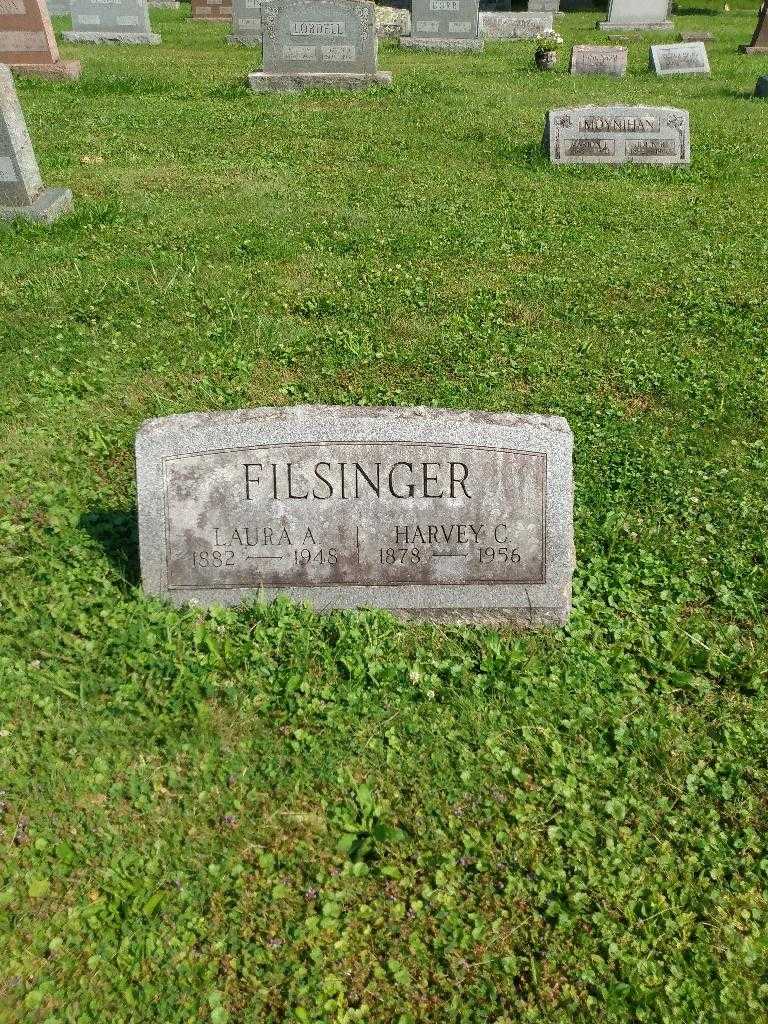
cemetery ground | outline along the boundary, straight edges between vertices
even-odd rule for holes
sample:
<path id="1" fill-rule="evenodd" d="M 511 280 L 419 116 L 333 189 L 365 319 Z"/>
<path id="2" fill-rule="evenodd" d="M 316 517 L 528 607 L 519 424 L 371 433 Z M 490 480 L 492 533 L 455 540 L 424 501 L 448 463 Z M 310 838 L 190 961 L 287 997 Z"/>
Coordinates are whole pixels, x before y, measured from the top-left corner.
<path id="1" fill-rule="evenodd" d="M 747 99 L 767 61 L 735 53 L 755 27 L 754 9 L 708 17 L 681 9 L 675 32 L 710 28 L 713 75 L 657 79 L 646 71 L 649 41 L 674 36 L 631 36 L 628 78 L 569 78 L 566 53 L 573 42 L 609 42 L 592 13 L 557 19 L 565 44 L 555 73 L 532 70 L 533 44 L 488 44 L 483 56 L 413 54 L 382 44 L 379 65 L 395 74 L 392 91 L 251 96 L 242 84 L 259 51 L 224 46 L 228 25 L 189 24 L 185 12 L 151 12 L 163 47 L 61 47 L 85 65 L 80 83 L 17 82 L 45 183 L 72 187 L 76 211 L 49 229 L 19 224 L 0 230 L 2 325 L 0 515 L 0 1022 L 388 1022 L 759 1021 L 768 1006 L 768 763 L 766 584 L 768 257 L 768 104 Z M 225 611 L 174 610 L 140 593 L 132 441 L 142 419 L 177 412 L 300 402 L 444 407 L 563 414 L 574 428 L 577 567 L 572 618 L 565 629 L 533 634 L 399 623 L 383 612 L 317 614 L 285 602 Z M 538 147 L 548 107 L 616 101 L 676 105 L 692 112 L 692 168 L 552 168 Z"/>

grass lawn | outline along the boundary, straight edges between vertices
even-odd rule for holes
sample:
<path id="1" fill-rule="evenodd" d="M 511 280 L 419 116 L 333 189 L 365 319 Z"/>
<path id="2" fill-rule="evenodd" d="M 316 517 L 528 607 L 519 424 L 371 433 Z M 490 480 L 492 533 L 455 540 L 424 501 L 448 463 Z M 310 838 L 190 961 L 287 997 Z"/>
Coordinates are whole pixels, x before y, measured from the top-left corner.
<path id="1" fill-rule="evenodd" d="M 380 66 L 395 73 L 392 91 L 249 96 L 242 83 L 260 52 L 224 45 L 228 26 L 189 22 L 187 11 L 152 11 L 163 47 L 61 46 L 85 65 L 79 84 L 19 80 L 18 89 L 46 184 L 72 187 L 76 212 L 52 227 L 0 227 L 0 1021 L 31 1024 L 328 1022 L 506 1024 L 521 1022 L 757 1022 L 768 1013 L 768 687 L 766 506 L 768 502 L 768 103 L 748 99 L 768 60 L 736 54 L 755 28 L 755 9 L 712 15 L 681 9 L 675 30 L 712 29 L 712 77 L 653 77 L 646 66 L 650 36 L 632 38 L 626 79 L 568 77 L 570 44 L 601 40 L 594 13 L 557 19 L 566 43 L 554 73 L 532 69 L 533 43 L 490 44 L 482 56 L 425 55 L 380 45 Z M 169 413 L 303 402 L 434 406 L 565 415 L 575 434 L 577 575 L 569 627 L 537 635 L 399 624 L 383 612 L 318 615 L 285 601 L 231 611 L 176 611 L 143 596 L 138 582 L 132 440 L 142 419 Z M 691 110 L 692 168 L 551 168 L 539 148 L 547 108 L 607 101 L 676 105 Z"/>

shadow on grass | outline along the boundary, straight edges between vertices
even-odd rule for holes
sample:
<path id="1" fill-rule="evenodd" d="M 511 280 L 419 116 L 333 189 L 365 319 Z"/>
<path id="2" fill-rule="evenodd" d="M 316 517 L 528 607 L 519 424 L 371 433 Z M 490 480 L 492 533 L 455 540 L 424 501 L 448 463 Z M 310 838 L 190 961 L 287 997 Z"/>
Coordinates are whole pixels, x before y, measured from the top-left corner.
<path id="1" fill-rule="evenodd" d="M 108 509 L 96 508 L 82 515 L 78 524 L 101 548 L 114 569 L 125 583 L 135 587 L 140 581 L 137 512 L 136 505 L 126 509 Z"/>

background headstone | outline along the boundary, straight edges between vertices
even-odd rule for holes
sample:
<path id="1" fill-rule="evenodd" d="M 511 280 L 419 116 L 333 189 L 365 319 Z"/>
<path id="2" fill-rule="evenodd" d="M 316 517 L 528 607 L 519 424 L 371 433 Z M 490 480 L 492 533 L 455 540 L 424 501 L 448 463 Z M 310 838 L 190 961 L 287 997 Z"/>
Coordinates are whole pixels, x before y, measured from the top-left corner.
<path id="1" fill-rule="evenodd" d="M 669 8 L 670 0 L 610 0 L 607 21 L 598 23 L 598 27 L 603 30 L 618 30 L 671 29 L 673 24 L 669 17 Z"/>
<path id="2" fill-rule="evenodd" d="M 763 54 L 768 53 L 768 0 L 763 0 L 758 16 L 757 25 L 750 44 L 740 48 L 743 53 L 750 54 Z"/>
<path id="3" fill-rule="evenodd" d="M 262 42 L 262 33 L 261 12 L 262 0 L 232 0 L 232 25 L 231 32 L 227 39 L 228 43 L 252 46 L 260 46 Z"/>
<path id="4" fill-rule="evenodd" d="M 61 188 L 47 188 L 43 185 L 32 144 L 18 99 L 10 69 L 4 65 L 0 65 L 0 220 L 8 220 L 20 217 L 30 220 L 51 223 L 63 214 L 72 209 L 72 194 L 70 190 Z"/>
<path id="5" fill-rule="evenodd" d="M 478 0 L 413 0 L 411 8 L 411 32 L 410 36 L 400 38 L 400 45 L 407 48 L 431 50 L 466 51 L 481 51 L 485 45 L 479 35 L 479 9 Z"/>
<path id="6" fill-rule="evenodd" d="M 45 0 L 0 0 L 0 63 L 10 66 L 17 73 L 32 74 L 50 78 L 77 79 L 81 72 L 80 61 L 61 61 Z"/>
<path id="7" fill-rule="evenodd" d="M 650 46 L 650 67 L 657 75 L 662 76 L 681 74 L 710 74 L 710 67 L 706 48 L 703 42 L 663 44 Z"/>
<path id="8" fill-rule="evenodd" d="M 293 91 L 304 88 L 321 87 L 352 89 L 391 84 L 391 74 L 378 70 L 374 4 L 366 0 L 271 0 L 262 4 L 262 70 L 249 75 L 249 87 L 255 91 Z"/>
<path id="9" fill-rule="evenodd" d="M 673 166 L 690 164 L 690 136 L 688 111 L 667 107 L 587 106 L 551 110 L 546 116 L 543 146 L 553 163 L 602 164 L 646 163 Z"/>
<path id="10" fill-rule="evenodd" d="M 398 38 L 411 32 L 411 17 L 409 9 L 384 6 L 376 4 L 375 8 L 376 26 L 376 33 L 379 38 Z"/>
<path id="11" fill-rule="evenodd" d="M 528 0 L 527 8 L 529 13 L 551 13 L 555 15 L 560 13 L 560 0 Z"/>
<path id="12" fill-rule="evenodd" d="M 49 15 L 54 16 L 58 16 L 69 15 L 71 10 L 71 0 L 50 0 L 47 4 Z"/>
<path id="13" fill-rule="evenodd" d="M 136 458 L 142 579 L 145 590 L 179 604 L 230 604 L 283 594 L 321 609 L 373 606 L 428 620 L 562 624 L 568 617 L 574 561 L 572 517 L 572 434 L 565 420 L 555 416 L 525 416 L 412 408 L 370 409 L 302 406 L 164 417 L 144 422 L 136 437 Z"/>
<path id="14" fill-rule="evenodd" d="M 519 40 L 545 38 L 549 37 L 554 38 L 556 34 L 553 29 L 553 13 L 498 12 L 482 11 L 480 15 L 480 36 L 495 40 Z"/>
<path id="15" fill-rule="evenodd" d="M 149 13 L 146 0 L 72 0 L 72 31 L 63 33 L 63 38 L 71 42 L 102 43 L 147 44 L 158 45 L 161 41 L 160 35 L 152 32 L 149 19 Z"/>
<path id="16" fill-rule="evenodd" d="M 179 9 L 181 5 L 180 0 L 148 0 L 148 5 L 149 7 L 165 9 Z"/>
<path id="17" fill-rule="evenodd" d="M 233 14 L 233 5 L 232 0 L 191 0 L 191 16 L 192 20 L 214 21 L 231 21 Z"/>
<path id="18" fill-rule="evenodd" d="M 620 77 L 625 75 L 627 67 L 628 51 L 626 47 L 618 46 L 576 45 L 572 47 L 570 63 L 570 74 L 575 75 L 584 75 L 599 74 Z"/>
<path id="19" fill-rule="evenodd" d="M 681 33 L 680 37 L 680 41 L 685 42 L 712 42 L 714 39 L 713 33 L 706 31 L 694 32 Z"/>

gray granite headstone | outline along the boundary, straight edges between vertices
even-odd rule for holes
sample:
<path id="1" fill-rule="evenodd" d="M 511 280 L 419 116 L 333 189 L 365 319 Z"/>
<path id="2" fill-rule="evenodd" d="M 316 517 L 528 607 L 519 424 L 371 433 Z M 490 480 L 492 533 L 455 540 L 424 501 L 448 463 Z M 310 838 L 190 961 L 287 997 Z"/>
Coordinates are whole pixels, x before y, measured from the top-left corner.
<path id="1" fill-rule="evenodd" d="M 574 108 L 563 108 L 549 111 L 546 117 L 543 145 L 552 162 L 558 164 L 612 164 L 637 163 L 676 166 L 690 164 L 689 113 L 672 107 L 587 106 Z"/>
<path id="2" fill-rule="evenodd" d="M 262 46 L 262 29 L 261 14 L 262 0 L 232 0 L 232 27 L 231 32 L 227 39 L 228 43 L 250 46 Z"/>
<path id="3" fill-rule="evenodd" d="M 703 42 L 660 44 L 650 46 L 650 67 L 658 76 L 665 76 L 679 74 L 710 74 L 710 67 L 706 48 Z"/>
<path id="4" fill-rule="evenodd" d="M 43 184 L 31 141 L 17 96 L 11 70 L 5 65 L 0 65 L 0 221 L 21 218 L 50 224 L 63 214 L 72 210 L 72 194 L 70 190 L 61 188 L 46 188 Z"/>
<path id="5" fill-rule="evenodd" d="M 298 89 L 324 87 L 343 89 L 358 89 L 373 85 L 391 85 L 391 74 L 378 70 L 378 42 L 376 34 L 374 4 L 368 0 L 266 0 L 262 5 L 262 70 L 249 75 L 249 87 L 255 91 L 294 91 Z"/>
<path id="6" fill-rule="evenodd" d="M 551 13 L 554 15 L 560 14 L 560 0 L 528 0 L 527 10 L 531 13 Z"/>
<path id="7" fill-rule="evenodd" d="M 599 28 L 605 30 L 667 30 L 672 28 L 673 24 L 669 17 L 670 0 L 610 0 L 608 15 L 607 21 L 598 23 Z"/>
<path id="8" fill-rule="evenodd" d="M 480 52 L 484 46 L 483 40 L 479 37 L 479 7 L 478 0 L 412 0 L 411 11 L 411 35 L 400 37 L 400 45 L 407 48 L 427 50 L 445 50 L 454 52 L 471 51 Z"/>
<path id="9" fill-rule="evenodd" d="M 161 41 L 160 35 L 152 32 L 150 24 L 147 0 L 72 0 L 71 8 L 72 18 L 72 31 L 63 33 L 63 38 L 70 42 L 144 44 L 159 45 Z"/>
<path id="10" fill-rule="evenodd" d="M 411 33 L 411 19 L 410 10 L 403 8 L 398 8 L 377 4 L 375 6 L 376 30 L 378 38 L 397 38 Z"/>
<path id="11" fill-rule="evenodd" d="M 571 75 L 590 75 L 594 74 L 621 77 L 625 75 L 627 67 L 628 51 L 626 47 L 618 46 L 574 45 L 571 52 L 570 71 Z"/>
<path id="12" fill-rule="evenodd" d="M 768 75 L 763 75 L 757 81 L 754 96 L 757 98 L 768 98 Z"/>
<path id="13" fill-rule="evenodd" d="M 308 406 L 173 416 L 144 422 L 136 437 L 136 452 L 142 580 L 145 590 L 177 604 L 231 604 L 283 594 L 321 610 L 370 606 L 435 621 L 511 622 L 523 625 L 562 624 L 568 616 L 574 560 L 572 521 L 572 434 L 565 420 L 558 417 L 458 412 L 428 408 L 349 408 Z"/>
<path id="14" fill-rule="evenodd" d="M 480 15 L 480 36 L 495 40 L 521 40 L 554 37 L 553 22 L 554 15 L 550 13 L 498 12 L 482 11 Z"/>

